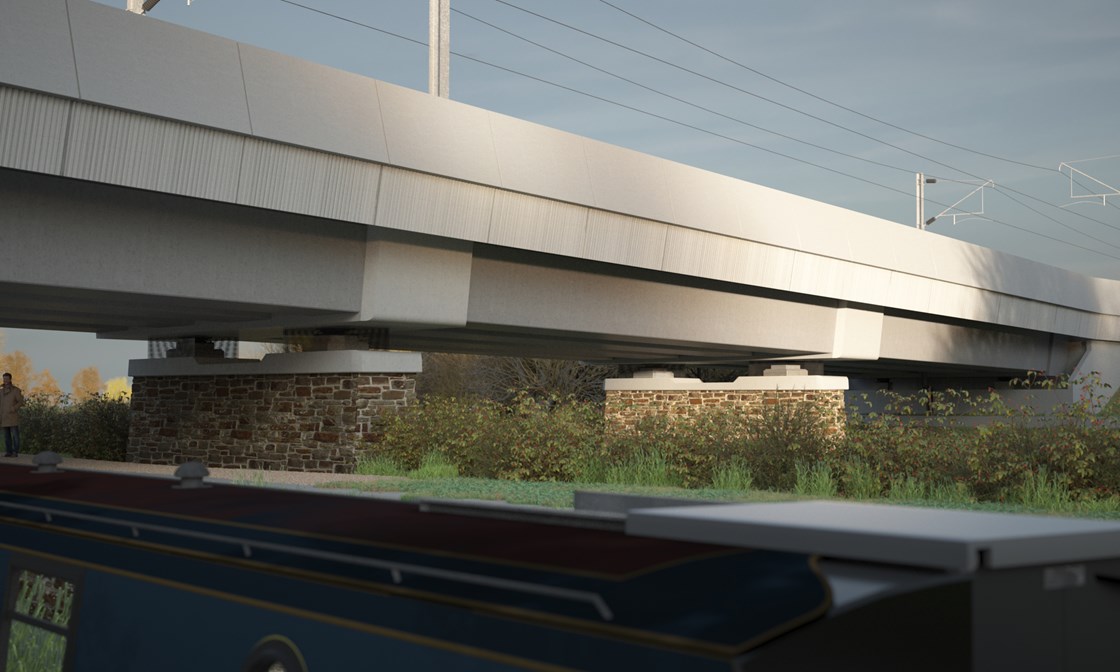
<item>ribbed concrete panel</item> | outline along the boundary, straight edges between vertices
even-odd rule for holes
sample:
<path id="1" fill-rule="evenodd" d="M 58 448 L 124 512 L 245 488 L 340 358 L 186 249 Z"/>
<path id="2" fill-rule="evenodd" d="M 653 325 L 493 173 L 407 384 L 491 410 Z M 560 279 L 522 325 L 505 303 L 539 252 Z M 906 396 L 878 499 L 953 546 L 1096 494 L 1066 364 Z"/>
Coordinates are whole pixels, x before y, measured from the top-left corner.
<path id="1" fill-rule="evenodd" d="M 933 282 L 927 277 L 891 271 L 885 306 L 920 312 L 928 311 Z"/>
<path id="2" fill-rule="evenodd" d="M 237 202 L 246 205 L 305 214 L 316 214 L 322 209 L 327 173 L 328 156 L 322 153 L 253 139 L 246 139 L 241 170 L 241 178 Z"/>
<path id="3" fill-rule="evenodd" d="M 377 196 L 382 165 L 332 155 L 325 155 L 325 177 L 322 201 L 317 214 L 322 217 L 339 220 L 372 224 L 376 218 Z"/>
<path id="4" fill-rule="evenodd" d="M 1096 338 L 1103 340 L 1114 341 L 1120 341 L 1120 317 L 1113 315 L 1099 315 L 1096 333 Z"/>
<path id="5" fill-rule="evenodd" d="M 399 170 L 386 167 L 383 171 L 379 201 L 375 224 L 384 227 L 480 242 L 486 242 L 494 201 L 494 189 L 410 171 Z"/>
<path id="6" fill-rule="evenodd" d="M 3 15 L 0 25 L 0 83 L 33 89 L 47 93 L 76 98 L 79 93 L 65 0 L 4 0 L 0 5 Z"/>
<path id="7" fill-rule="evenodd" d="M 587 234 L 582 256 L 594 260 L 659 270 L 662 266 L 668 225 L 593 209 L 589 214 Z"/>
<path id="8" fill-rule="evenodd" d="M 673 223 L 705 231 L 731 236 L 741 236 L 742 230 L 739 219 L 738 191 L 736 187 L 738 181 L 731 178 L 677 163 L 666 163 L 666 183 L 674 216 Z"/>
<path id="9" fill-rule="evenodd" d="M 997 318 L 1001 296 L 992 292 L 941 281 L 932 281 L 932 287 L 928 309 L 930 313 L 962 319 L 991 322 Z"/>
<path id="10" fill-rule="evenodd" d="M 882 305 L 886 299 L 891 275 L 891 271 L 885 269 L 857 264 L 848 264 L 850 268 L 848 275 L 848 283 L 844 288 L 844 300 L 875 305 Z"/>
<path id="11" fill-rule="evenodd" d="M 376 85 L 381 108 L 389 160 L 395 166 L 426 172 L 488 185 L 499 186 L 501 182 L 490 127 L 490 113 L 484 110 L 377 80 Z"/>
<path id="12" fill-rule="evenodd" d="M 852 301 L 863 302 L 882 306 L 888 295 L 891 278 L 891 271 L 864 266 L 840 260 L 800 252 L 796 254 L 790 286 L 791 291 Z"/>
<path id="13" fill-rule="evenodd" d="M 159 184 L 159 168 L 163 142 L 169 130 L 170 122 L 152 117 L 100 106 L 76 104 L 73 110 L 69 146 L 63 171 L 63 176 L 143 189 L 156 189 Z"/>
<path id="14" fill-rule="evenodd" d="M 81 96 L 83 100 L 242 133 L 250 133 L 250 128 L 240 63 L 235 42 L 87 0 L 68 0 Z"/>
<path id="15" fill-rule="evenodd" d="M 159 153 L 157 189 L 164 192 L 235 203 L 245 137 L 187 124 L 164 122 L 162 126 L 162 135 Z"/>
<path id="16" fill-rule="evenodd" d="M 1083 311 L 1058 306 L 1055 311 L 1055 317 L 1053 330 L 1055 333 L 1067 335 L 1076 335 L 1081 334 L 1085 319 L 1088 314 Z"/>
<path id="17" fill-rule="evenodd" d="M 368 78 L 243 44 L 239 48 L 253 133 L 256 137 L 275 139 L 279 141 L 378 162 L 386 162 L 388 158 L 375 81 Z"/>
<path id="18" fill-rule="evenodd" d="M 591 179 L 584 151 L 584 138 L 492 112 L 489 116 L 502 187 L 506 189 L 573 203 L 589 204 L 593 202 Z"/>
<path id="19" fill-rule="evenodd" d="M 665 161 L 645 154 L 595 141 L 585 140 L 584 147 L 590 172 L 595 208 L 666 222 L 672 221 L 674 216 L 672 203 L 669 194 Z"/>
<path id="20" fill-rule="evenodd" d="M 1050 331 L 1054 325 L 1056 314 L 1056 306 L 1006 295 L 1000 295 L 998 318 L 994 322 L 1000 324 L 1034 330 L 1043 331 Z"/>
<path id="21" fill-rule="evenodd" d="M 670 227 L 667 233 L 663 271 L 745 284 L 773 289 L 788 290 L 793 267 L 794 251 L 680 227 Z"/>
<path id="22" fill-rule="evenodd" d="M 61 172 L 67 129 L 70 102 L 62 99 L 7 87 L 0 87 L 0 166 L 57 175 Z"/>
<path id="23" fill-rule="evenodd" d="M 744 241 L 695 230 L 669 227 L 666 236 L 663 270 L 670 272 L 709 278 L 732 282 L 737 281 L 742 263 Z"/>
<path id="24" fill-rule="evenodd" d="M 243 138 L 237 135 L 99 106 L 74 103 L 64 176 L 229 202 L 235 201 Z"/>
<path id="25" fill-rule="evenodd" d="M 492 244 L 572 257 L 579 256 L 584 247 L 589 209 L 561 202 L 500 190 L 495 193 L 493 216 L 487 241 Z"/>

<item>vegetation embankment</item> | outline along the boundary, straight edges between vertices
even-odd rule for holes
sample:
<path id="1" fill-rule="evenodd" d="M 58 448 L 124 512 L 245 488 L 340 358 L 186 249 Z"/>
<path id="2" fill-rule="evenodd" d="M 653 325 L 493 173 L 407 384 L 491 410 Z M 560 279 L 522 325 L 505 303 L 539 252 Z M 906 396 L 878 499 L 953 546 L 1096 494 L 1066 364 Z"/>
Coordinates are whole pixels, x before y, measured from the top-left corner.
<path id="1" fill-rule="evenodd" d="M 853 410 L 844 434 L 828 434 L 820 413 L 810 406 L 776 406 L 748 421 L 733 412 L 714 409 L 687 420 L 659 417 L 643 419 L 633 431 L 609 427 L 598 403 L 523 395 L 509 402 L 430 396 L 401 414 L 386 418 L 382 440 L 367 449 L 359 463 L 359 473 L 411 477 L 367 486 L 419 496 L 478 498 L 567 507 L 574 489 L 604 489 L 746 501 L 802 497 L 838 497 L 943 506 L 1120 517 L 1120 424 L 1090 394 L 1046 417 L 1045 422 L 1031 411 L 1008 408 L 994 391 L 979 400 L 963 392 L 923 392 L 913 395 L 884 394 Z M 964 426 L 961 417 L 984 416 L 985 422 L 977 427 Z"/>
<path id="2" fill-rule="evenodd" d="M 68 394 L 45 395 L 41 394 L 30 396 L 20 413 L 21 452 L 28 454 L 51 451 L 79 458 L 116 461 L 125 461 L 128 441 L 129 421 L 129 401 L 127 396 L 90 393 L 78 399 Z"/>

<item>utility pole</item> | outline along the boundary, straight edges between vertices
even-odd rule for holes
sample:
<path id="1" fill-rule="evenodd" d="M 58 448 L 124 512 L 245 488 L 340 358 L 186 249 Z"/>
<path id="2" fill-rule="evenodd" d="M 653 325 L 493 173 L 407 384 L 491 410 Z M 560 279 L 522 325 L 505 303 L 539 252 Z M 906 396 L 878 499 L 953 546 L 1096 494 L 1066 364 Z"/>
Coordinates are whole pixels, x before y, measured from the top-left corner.
<path id="1" fill-rule="evenodd" d="M 444 98 L 449 98 L 450 40 L 450 0 L 429 0 L 429 93 Z"/>
<path id="2" fill-rule="evenodd" d="M 925 184 L 933 184 L 937 182 L 936 178 L 926 178 L 922 172 L 916 173 L 916 227 L 920 230 L 924 230 L 928 224 L 924 216 L 924 188 Z"/>
<path id="3" fill-rule="evenodd" d="M 152 9 L 160 0 L 127 0 L 127 10 L 134 13 L 143 14 Z"/>

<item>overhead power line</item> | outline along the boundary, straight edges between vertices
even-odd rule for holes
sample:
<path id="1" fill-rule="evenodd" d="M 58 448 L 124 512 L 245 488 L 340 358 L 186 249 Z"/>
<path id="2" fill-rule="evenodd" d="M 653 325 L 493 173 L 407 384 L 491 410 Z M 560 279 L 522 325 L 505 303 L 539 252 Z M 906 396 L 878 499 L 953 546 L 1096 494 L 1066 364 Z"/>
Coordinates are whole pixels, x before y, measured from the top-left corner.
<path id="1" fill-rule="evenodd" d="M 1053 169 L 995 155 L 941 140 L 919 132 L 911 130 L 846 106 L 801 88 L 749 66 L 691 40 L 606 0 L 598 1 L 654 29 L 729 63 L 802 94 L 853 114 L 909 134 L 943 145 L 996 160 L 1049 172 Z"/>
<path id="2" fill-rule="evenodd" d="M 507 0 L 492 0 L 497 3 L 603 42 L 706 80 L 765 101 L 796 113 L 822 122 L 914 156 L 957 172 L 974 179 L 981 180 L 986 178 L 963 169 L 930 158 L 871 136 L 785 104 L 760 95 L 729 83 L 668 61 L 650 53 L 624 45 L 618 42 L 544 15 L 518 6 Z M 1017 190 L 1004 186 L 1004 188 L 1017 194 L 1057 209 L 1062 212 L 1069 212 L 1088 221 L 1111 228 L 1118 228 L 1113 225 L 1088 216 L 1083 213 L 1066 210 L 1057 205 Z M 1039 168 L 1051 173 L 1058 171 L 1029 164 L 1023 164 L 1033 168 Z M 899 129 L 906 132 L 921 135 L 904 129 Z M 679 38 L 692 45 L 693 42 Z M 1006 160 L 1012 163 L 1019 163 L 1012 160 Z M 645 21 L 634 15 L 634 18 Z M 619 10 L 629 15 L 631 13 Z M 843 107 L 837 103 L 836 107 Z M 976 151 L 963 148 L 968 151 Z M 901 190 L 890 188 L 895 191 Z"/>
<path id="3" fill-rule="evenodd" d="M 678 70 L 763 101 L 806 117 L 864 138 L 878 144 L 886 146 L 926 161 L 977 179 L 981 179 L 963 170 L 851 128 L 759 94 L 661 58 L 657 56 L 571 25 L 544 15 L 518 6 L 506 0 L 492 0 L 495 2 L 573 31 L 663 64 Z"/>
<path id="4" fill-rule="evenodd" d="M 909 198 L 913 196 L 910 192 L 899 189 L 760 146 L 732 137 L 603 97 L 464 54 L 452 51 L 457 57 L 583 96 L 613 105 L 715 137 L 753 148 L 884 189 L 901 194 Z M 427 48 L 427 42 L 409 37 L 290 0 L 279 0 L 284 3 L 409 42 Z M 986 217 L 990 221 L 1022 232 L 1120 261 L 1120 257 L 995 219 Z M 1010 188 L 1003 188 L 1053 207 L 1059 207 Z M 971 177 L 977 177 L 950 166 L 945 166 Z M 930 203 L 943 206 L 946 204 L 929 199 Z M 502 0 L 494 0 L 503 4 L 510 5 Z M 698 75 L 707 79 L 712 79 L 702 75 Z M 1096 222 L 1093 218 L 1086 218 Z"/>
<path id="5" fill-rule="evenodd" d="M 610 71 L 543 44 L 530 39 L 458 9 L 452 8 L 453 13 L 457 14 L 544 50 L 619 80 L 683 104 L 751 128 L 804 145 L 863 162 L 910 174 L 917 172 L 912 168 L 906 168 L 885 163 L 862 157 L 811 142 L 761 126 L 690 101 Z"/>

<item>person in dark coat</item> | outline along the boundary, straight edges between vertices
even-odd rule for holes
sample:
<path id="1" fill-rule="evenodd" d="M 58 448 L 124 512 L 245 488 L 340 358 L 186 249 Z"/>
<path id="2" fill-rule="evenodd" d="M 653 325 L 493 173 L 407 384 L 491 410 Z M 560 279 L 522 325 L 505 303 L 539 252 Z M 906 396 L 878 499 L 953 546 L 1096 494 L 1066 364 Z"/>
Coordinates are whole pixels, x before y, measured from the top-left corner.
<path id="1" fill-rule="evenodd" d="M 14 457 L 19 455 L 19 411 L 25 401 L 21 390 L 12 384 L 12 375 L 4 372 L 0 389 L 0 428 L 3 432 L 5 440 L 6 457 Z"/>

